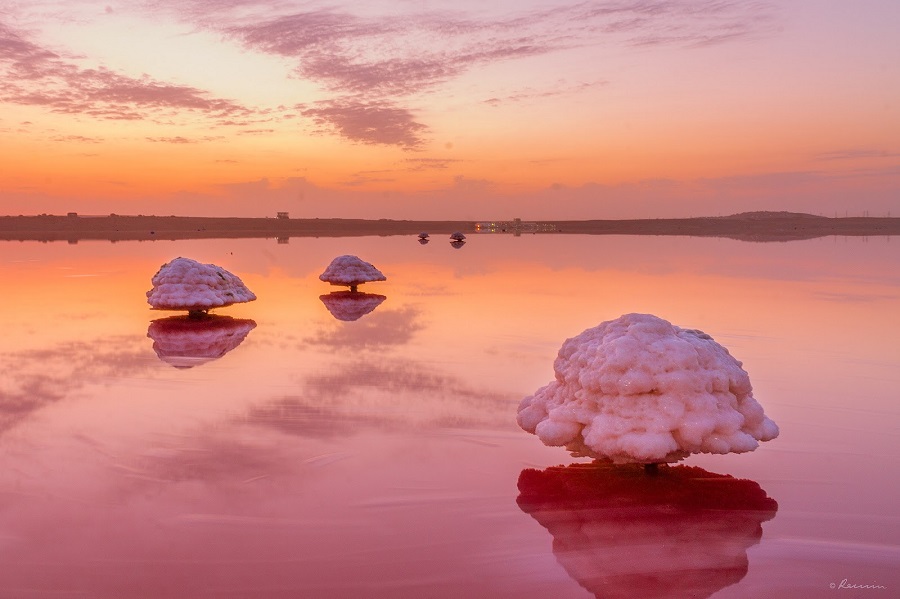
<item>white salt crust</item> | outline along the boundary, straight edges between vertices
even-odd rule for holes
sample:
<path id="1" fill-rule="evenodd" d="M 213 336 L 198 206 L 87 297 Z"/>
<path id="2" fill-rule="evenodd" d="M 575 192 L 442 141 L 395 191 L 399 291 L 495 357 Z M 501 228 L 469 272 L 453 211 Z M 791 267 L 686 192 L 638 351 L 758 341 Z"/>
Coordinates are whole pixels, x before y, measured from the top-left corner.
<path id="1" fill-rule="evenodd" d="M 226 306 L 236 303 L 253 301 L 257 298 L 244 284 L 239 277 L 220 267 L 212 264 L 203 264 L 191 259 L 179 257 L 163 265 L 152 279 L 153 288 L 147 292 L 147 301 L 154 309 L 197 311 Z"/>
<path id="2" fill-rule="evenodd" d="M 587 456 L 619 463 L 651 463 L 676 462 L 693 453 L 740 453 L 755 450 L 760 442 L 778 437 L 778 428 L 754 398 L 748 374 L 724 347 L 699 330 L 683 329 L 651 314 L 629 314 L 593 327 L 564 342 L 554 363 L 556 379 L 521 401 L 516 420 L 523 429 L 536 435 L 547 445 L 565 447 L 575 455 Z"/>
<path id="3" fill-rule="evenodd" d="M 373 281 L 386 281 L 385 275 L 371 264 L 353 255 L 345 255 L 336 257 L 319 277 L 323 281 L 333 285 L 354 286 Z"/>

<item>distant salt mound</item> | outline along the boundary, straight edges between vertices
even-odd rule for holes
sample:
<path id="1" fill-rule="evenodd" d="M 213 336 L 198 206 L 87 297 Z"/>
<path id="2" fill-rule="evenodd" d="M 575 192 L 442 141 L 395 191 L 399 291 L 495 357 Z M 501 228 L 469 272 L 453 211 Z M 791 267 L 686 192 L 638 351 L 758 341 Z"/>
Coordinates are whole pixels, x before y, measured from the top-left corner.
<path id="1" fill-rule="evenodd" d="M 318 278 L 333 285 L 349 286 L 352 291 L 356 291 L 357 286 L 364 283 L 374 281 L 386 281 L 385 275 L 373 265 L 353 255 L 343 255 L 335 258 Z"/>
<path id="2" fill-rule="evenodd" d="M 244 284 L 239 277 L 220 267 L 212 264 L 203 264 L 188 258 L 179 257 L 163 265 L 152 279 L 153 288 L 147 292 L 147 301 L 154 309 L 167 310 L 186 310 L 190 312 L 204 312 L 213 308 L 228 306 L 236 303 L 253 301 L 257 298 Z"/>
<path id="3" fill-rule="evenodd" d="M 546 445 L 567 447 L 574 455 L 588 456 L 617 463 L 653 463 L 676 462 L 693 453 L 740 453 L 755 450 L 760 442 L 774 439 L 780 431 L 754 398 L 748 374 L 730 353 L 706 334 L 696 330 L 683 329 L 653 315 L 630 314 L 603 323 L 565 341 L 554 364 L 556 379 L 521 402 L 516 420 L 524 430 L 536 434 Z"/>

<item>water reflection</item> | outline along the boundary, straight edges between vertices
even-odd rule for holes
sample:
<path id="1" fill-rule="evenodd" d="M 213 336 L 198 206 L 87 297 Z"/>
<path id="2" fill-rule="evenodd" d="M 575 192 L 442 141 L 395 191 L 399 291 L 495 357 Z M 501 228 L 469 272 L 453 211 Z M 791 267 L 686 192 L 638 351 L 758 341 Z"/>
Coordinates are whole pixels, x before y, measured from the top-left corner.
<path id="1" fill-rule="evenodd" d="M 191 368 L 220 358 L 240 345 L 251 330 L 256 327 L 255 321 L 248 319 L 236 319 L 228 316 L 207 314 L 202 316 L 175 316 L 151 321 L 146 335 L 153 340 L 153 348 L 159 359 L 177 368 Z"/>
<path id="2" fill-rule="evenodd" d="M 684 572 L 667 572 L 665 586 L 648 570 L 693 568 L 714 579 L 697 594 L 743 579 L 713 597 L 820 597 L 830 582 L 878 583 L 892 590 L 860 590 L 860 596 L 887 596 L 900 585 L 897 568 L 898 387 L 900 383 L 900 243 L 833 240 L 766 245 L 692 238 L 549 236 L 480 236 L 463 251 L 446 252 L 446 237 L 433 237 L 441 247 L 412 251 L 413 238 L 293 239 L 288 246 L 260 240 L 211 240 L 160 244 L 122 243 L 111 253 L 105 244 L 8 244 L 0 272 L 11 284 L 0 295 L 0 311 L 6 316 L 0 348 L 0 557 L 4 564 L 0 596 L 253 597 L 581 597 L 602 584 L 645 597 L 640 581 L 671 596 L 691 587 Z M 560 456 L 517 429 L 513 418 L 520 399 L 547 381 L 560 341 L 601 318 L 631 311 L 658 313 L 679 322 L 699 322 L 745 361 L 768 413 L 789 432 L 778 444 L 739 458 L 695 456 L 690 463 L 758 482 L 779 501 L 777 518 L 765 523 L 765 538 L 751 548 L 773 507 L 708 510 L 701 521 L 676 502 L 664 519 L 644 491 L 615 492 L 609 476 L 577 492 L 527 484 Z M 233 306 L 228 314 L 260 323 L 239 349 L 198 369 L 178 370 L 158 360 L 147 338 L 148 317 L 145 274 L 176 253 L 229 261 L 266 303 Z M 321 261 L 348 251 L 369 255 L 393 275 L 391 301 L 353 323 L 336 320 L 319 301 Z M 523 476 L 521 506 L 553 532 L 552 536 L 517 507 L 512 483 L 526 464 L 541 470 Z M 614 497 L 633 513 L 629 521 L 609 515 Z M 642 567 L 629 572 L 614 551 Z M 713 555 L 728 538 L 728 560 Z"/>
<path id="3" fill-rule="evenodd" d="M 657 475 L 647 475 L 639 465 L 617 466 L 596 463 L 554 467 L 542 471 L 527 469 L 520 473 L 518 505 L 553 534 L 553 551 L 558 561 L 580 585 L 598 597 L 611 598 L 625 597 L 660 598 L 686 597 L 704 598 L 743 579 L 748 570 L 747 549 L 758 543 L 762 535 L 761 523 L 774 518 L 778 505 L 755 482 L 712 473 L 696 467 L 682 466 L 663 467 Z"/>
<path id="4" fill-rule="evenodd" d="M 459 249 L 463 247 L 464 246 L 466 242 L 462 240 L 457 240 L 449 242 L 451 246 L 455 249 Z"/>
<path id="5" fill-rule="evenodd" d="M 444 428 L 493 429 L 502 427 L 509 422 L 509 413 L 517 398 L 506 393 L 494 391 L 485 386 L 477 386 L 462 378 L 435 368 L 433 364 L 373 355 L 330 364 L 325 371 L 305 377 L 298 395 L 286 396 L 252 406 L 238 421 L 303 437 L 321 438 L 343 436 L 362 431 L 433 430 Z"/>
<path id="6" fill-rule="evenodd" d="M 89 337 L 84 340 L 69 341 L 42 348 L 0 353 L 4 376 L 0 378 L 0 434 L 5 433 L 40 410 L 68 397 L 76 395 L 93 381 L 144 375 L 149 369 L 149 362 L 144 359 L 144 351 L 129 336 Z"/>
<path id="7" fill-rule="evenodd" d="M 314 345 L 333 351 L 342 352 L 349 348 L 356 350 L 367 348 L 384 348 L 390 346 L 400 346 L 408 344 L 416 334 L 424 329 L 425 325 L 421 320 L 421 309 L 412 305 L 399 309 L 382 311 L 351 326 L 345 326 L 330 320 L 328 325 L 321 326 L 311 335 L 302 340 L 306 343 Z"/>
<path id="8" fill-rule="evenodd" d="M 338 291 L 323 295 L 319 298 L 324 304 L 328 310 L 337 320 L 346 321 L 355 321 L 373 311 L 385 300 L 387 296 L 353 291 Z"/>

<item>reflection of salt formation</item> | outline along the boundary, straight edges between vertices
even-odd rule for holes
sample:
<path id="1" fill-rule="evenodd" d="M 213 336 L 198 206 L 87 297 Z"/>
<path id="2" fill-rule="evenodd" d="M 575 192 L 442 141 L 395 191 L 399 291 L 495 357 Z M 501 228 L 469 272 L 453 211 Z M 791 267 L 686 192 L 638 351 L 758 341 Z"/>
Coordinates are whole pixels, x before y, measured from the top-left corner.
<path id="1" fill-rule="evenodd" d="M 320 296 L 320 299 L 335 318 L 342 321 L 355 321 L 376 309 L 386 298 L 382 295 L 351 291 L 339 291 Z"/>
<path id="2" fill-rule="evenodd" d="M 543 471 L 528 469 L 520 473 L 518 506 L 549 530 L 553 537 L 553 550 L 559 562 L 578 583 L 598 598 L 704 598 L 743 579 L 748 570 L 747 549 L 759 542 L 762 534 L 761 523 L 774 517 L 778 506 L 755 482 L 711 473 L 696 467 L 680 466 L 662 467 L 657 475 L 647 476 L 640 465 L 614 465 L 594 463 L 549 468 Z"/>
<path id="3" fill-rule="evenodd" d="M 454 249 L 458 249 L 462 248 L 465 244 L 465 241 L 461 240 L 456 240 L 458 241 L 451 241 L 450 244 Z"/>
<path id="4" fill-rule="evenodd" d="M 217 315 L 208 315 L 200 317 L 177 316 L 152 321 L 148 328 L 147 336 L 153 339 L 153 349 L 161 360 L 177 368 L 190 368 L 219 358 L 238 346 L 257 324 L 251 319 L 238 319 Z"/>

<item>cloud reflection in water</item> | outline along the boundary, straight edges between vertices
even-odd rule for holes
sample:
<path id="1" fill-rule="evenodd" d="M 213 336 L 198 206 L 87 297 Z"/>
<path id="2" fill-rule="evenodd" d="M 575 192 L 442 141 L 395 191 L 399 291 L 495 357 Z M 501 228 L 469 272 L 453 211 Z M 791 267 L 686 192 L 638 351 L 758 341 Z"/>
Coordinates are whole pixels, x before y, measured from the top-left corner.
<path id="1" fill-rule="evenodd" d="M 0 381 L 0 435 L 46 406 L 76 394 L 93 381 L 137 376 L 150 370 L 150 364 L 132 337 L 125 335 L 95 338 L 85 335 L 84 340 L 64 342 L 42 348 L 0 354 L 0 361 L 3 365 L 4 376 Z"/>
<path id="2" fill-rule="evenodd" d="M 421 312 L 419 308 L 408 306 L 400 309 L 382 311 L 372 315 L 364 320 L 354 321 L 339 319 L 344 322 L 353 322 L 344 326 L 339 322 L 330 322 L 330 326 L 322 326 L 312 335 L 303 339 L 305 343 L 322 347 L 332 351 L 344 352 L 351 347 L 354 351 L 369 348 L 383 348 L 387 346 L 401 346 L 410 342 L 416 333 L 425 328 L 419 319 Z M 369 295 L 358 292 L 354 295 Z"/>

